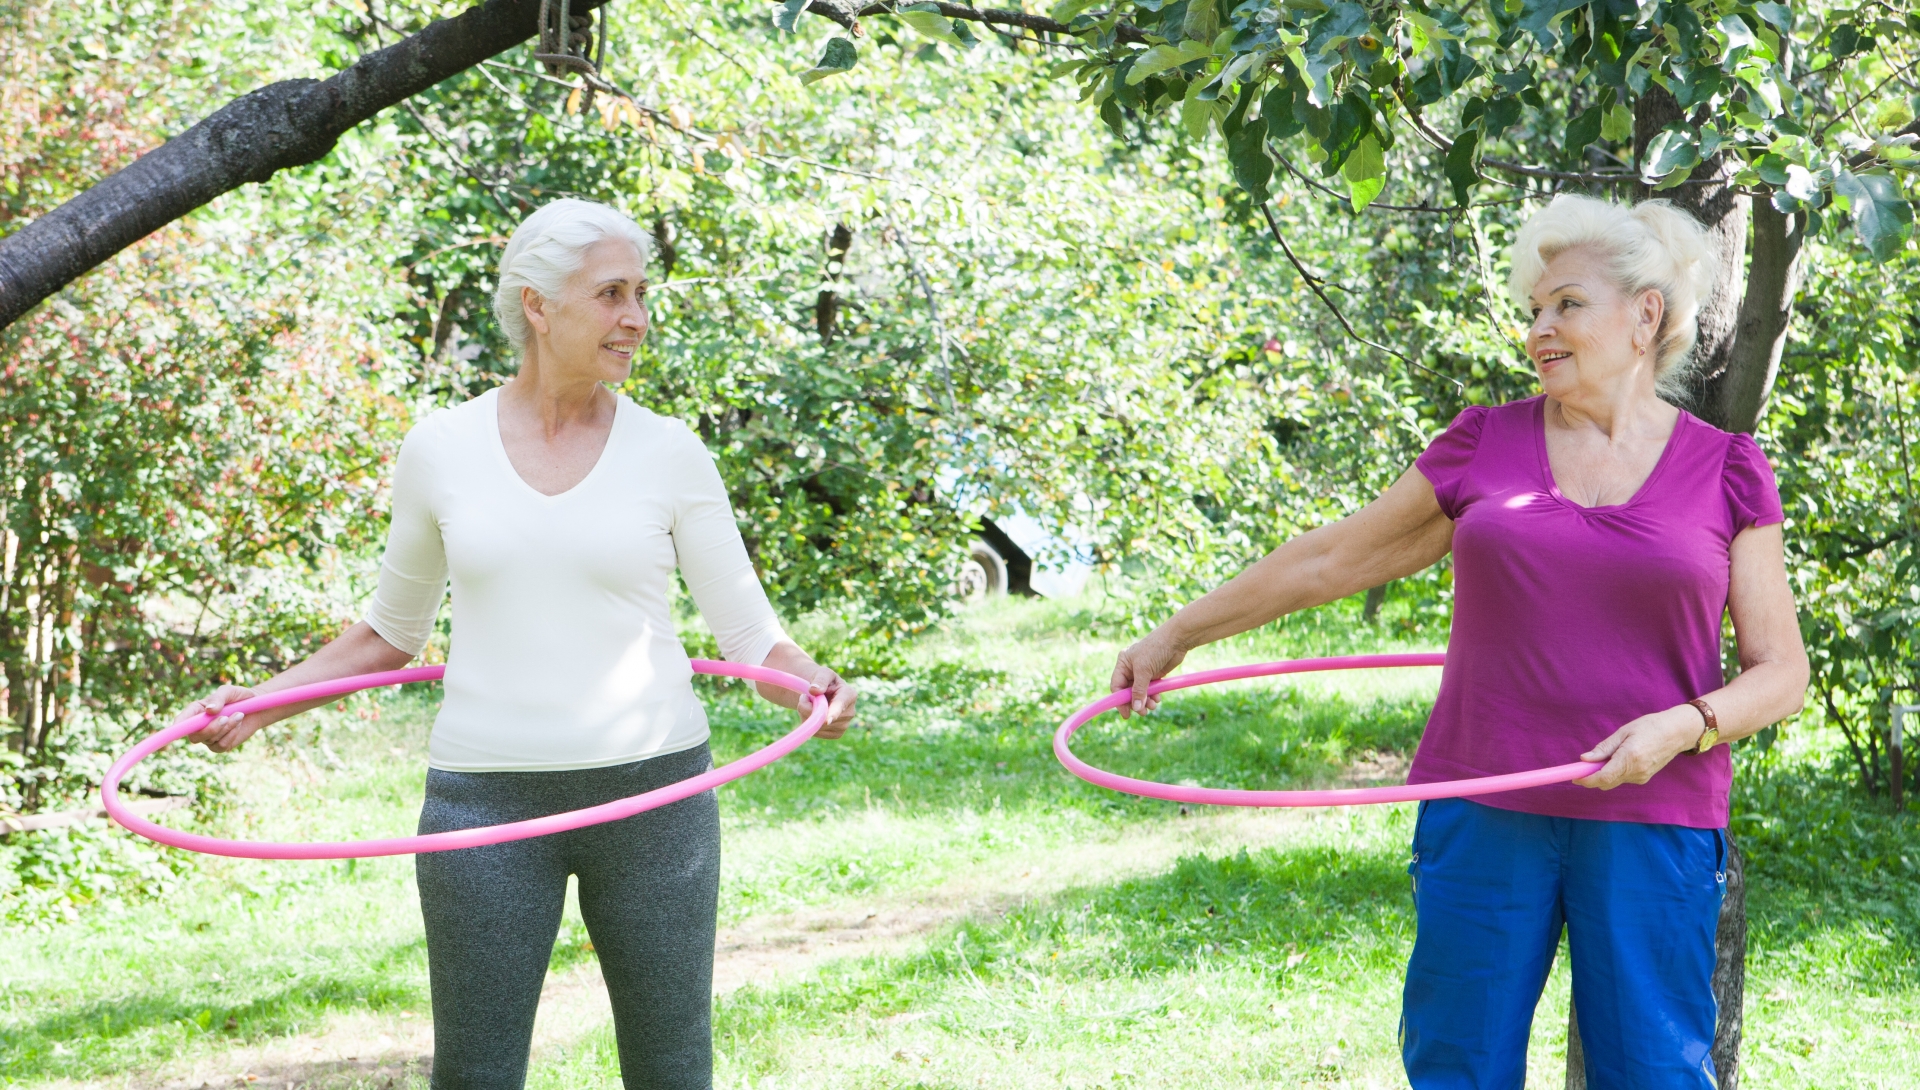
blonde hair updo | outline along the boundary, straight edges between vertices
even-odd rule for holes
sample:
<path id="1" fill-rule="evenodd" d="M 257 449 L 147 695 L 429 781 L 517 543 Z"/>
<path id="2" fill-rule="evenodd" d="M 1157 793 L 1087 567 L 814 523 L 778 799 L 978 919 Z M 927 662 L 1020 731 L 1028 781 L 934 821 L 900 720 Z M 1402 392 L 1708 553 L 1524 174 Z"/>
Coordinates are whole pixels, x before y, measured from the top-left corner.
<path id="1" fill-rule="evenodd" d="M 1561 194 L 1529 219 L 1519 231 L 1511 249 L 1509 291 L 1524 310 L 1548 262 L 1569 249 L 1584 248 L 1595 254 L 1607 278 L 1629 299 L 1648 289 L 1660 292 L 1665 308 L 1655 342 L 1656 376 L 1664 392 L 1672 390 L 1696 343 L 1698 309 L 1712 297 L 1715 283 L 1715 252 L 1704 228 L 1694 217 L 1665 200 L 1650 200 L 1632 206 L 1575 194 Z"/>

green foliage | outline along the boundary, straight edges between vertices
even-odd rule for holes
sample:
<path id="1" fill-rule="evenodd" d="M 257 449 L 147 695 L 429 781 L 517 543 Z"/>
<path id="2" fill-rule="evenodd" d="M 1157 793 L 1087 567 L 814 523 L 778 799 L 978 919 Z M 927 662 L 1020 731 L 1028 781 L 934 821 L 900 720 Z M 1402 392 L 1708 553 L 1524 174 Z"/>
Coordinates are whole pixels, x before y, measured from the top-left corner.
<path id="1" fill-rule="evenodd" d="M 1846 737 L 1859 781 L 1868 790 L 1884 790 L 1888 770 L 1883 745 L 1891 703 L 1920 703 L 1920 648 L 1914 640 L 1920 617 L 1920 528 L 1913 473 L 1920 390 L 1916 388 L 1913 302 L 1920 290 L 1912 261 L 1875 266 L 1865 256 L 1816 249 L 1763 436 L 1774 455 L 1787 510 L 1789 562 L 1813 669 L 1811 703 Z"/>
<path id="2" fill-rule="evenodd" d="M 393 305 L 377 273 L 381 248 L 342 242 L 317 225 L 289 235 L 276 203 L 291 188 L 282 183 L 252 196 L 218 203 L 193 223 L 168 229 L 117 258 L 0 335 L 0 662 L 0 726 L 14 766 L 0 786 L 0 810 L 78 804 L 98 782 L 108 753 L 214 679 L 251 675 L 292 661 L 351 612 L 356 573 L 374 536 L 399 403 L 380 333 L 363 315 Z M 0 51 L 15 64 L 6 92 L 8 151 L 0 160 L 10 219 L 34 216 L 154 139 L 192 92 L 219 95 L 185 36 L 245 67 L 269 71 L 248 18 L 158 20 L 150 10 L 92 12 L 31 5 L 0 34 Z M 378 171 L 363 171 L 350 180 L 323 172 L 302 186 L 302 197 L 334 208 L 332 230 L 347 231 L 379 201 Z M 142 773 L 139 785 L 189 792 L 209 788 L 214 766 L 181 750 Z"/>
<path id="3" fill-rule="evenodd" d="M 495 248 L 523 212 L 556 191 L 594 196 L 625 208 L 661 240 L 654 327 L 628 392 L 696 426 L 718 458 L 754 558 L 784 612 L 851 608 L 859 634 L 898 633 L 938 615 L 973 519 L 1018 508 L 1061 530 L 1086 559 L 1142 588 L 1141 623 L 1306 526 L 1357 506 L 1398 472 L 1379 458 L 1382 442 L 1403 462 L 1459 407 L 1462 391 L 1443 379 L 1382 373 L 1291 288 L 1270 240 L 1247 236 L 1247 210 L 1205 147 L 1181 147 L 1168 159 L 1115 149 L 1074 104 L 1037 79 L 1034 59 L 1004 43 L 949 55 L 876 26 L 868 64 L 810 92 L 788 70 L 790 46 L 758 10 L 728 8 L 725 47 L 655 18 L 618 25 L 627 70 L 653 74 L 634 103 L 602 96 L 590 104 L 505 62 L 438 87 L 400 127 L 435 216 L 423 219 L 410 268 L 420 301 L 411 338 L 432 356 L 445 396 L 469 396 L 512 369 L 486 311 Z M 1431 253 L 1397 230 L 1386 240 L 1345 221 L 1326 228 L 1304 203 L 1280 213 L 1312 260 L 1329 262 L 1349 291 L 1374 275 L 1423 286 L 1473 266 L 1464 241 Z M 1431 368 L 1489 374 L 1473 292 L 1421 311 L 1410 339 Z M 1363 291 L 1361 311 L 1400 326 L 1405 312 Z M 1313 199 L 1284 184 L 1283 200 Z"/>
<path id="4" fill-rule="evenodd" d="M 1730 161 L 1737 183 L 1772 199 L 1780 211 L 1846 215 L 1865 249 L 1881 261 L 1904 246 L 1912 231 L 1902 177 L 1917 164 L 1907 70 L 1920 40 L 1920 15 L 1901 4 L 1803 6 L 1721 0 L 1671 0 L 1637 5 L 1616 0 L 1512 0 L 1450 10 L 1418 0 L 1251 0 L 1234 4 L 1124 0 L 1098 10 L 1068 2 L 1053 9 L 1087 60 L 1053 68 L 1120 135 L 1126 119 L 1175 114 L 1196 138 L 1213 122 L 1230 147 L 1235 178 L 1255 201 L 1265 201 L 1273 163 L 1294 155 L 1347 182 L 1356 212 L 1374 200 L 1396 174 L 1415 192 L 1430 193 L 1443 176 L 1461 208 L 1489 172 L 1517 178 L 1556 170 L 1568 180 L 1635 180 L 1661 191 L 1685 184 L 1702 164 Z M 1632 114 L 1642 114 L 1644 147 L 1633 146 Z"/>

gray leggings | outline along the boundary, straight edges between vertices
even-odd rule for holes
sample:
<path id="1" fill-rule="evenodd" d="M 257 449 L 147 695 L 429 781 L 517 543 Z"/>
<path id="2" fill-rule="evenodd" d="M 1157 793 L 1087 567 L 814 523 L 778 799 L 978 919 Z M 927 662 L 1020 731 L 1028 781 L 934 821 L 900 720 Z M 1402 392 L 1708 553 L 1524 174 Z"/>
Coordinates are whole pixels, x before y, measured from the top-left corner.
<path id="1" fill-rule="evenodd" d="M 711 1090 L 711 986 L 720 860 L 718 799 L 710 791 L 627 819 L 549 836 L 484 847 L 418 855 L 416 869 L 427 938 L 435 1034 L 433 1090 L 519 1090 L 524 1086 L 536 1009 L 562 915 L 568 876 L 577 874 L 580 908 L 610 993 L 624 1085 L 630 1090 Z M 687 779 L 712 767 L 705 744 L 689 750 L 613 767 L 572 771 L 463 773 L 429 770 L 419 829 L 421 834 L 515 821 L 601 804 Z"/>

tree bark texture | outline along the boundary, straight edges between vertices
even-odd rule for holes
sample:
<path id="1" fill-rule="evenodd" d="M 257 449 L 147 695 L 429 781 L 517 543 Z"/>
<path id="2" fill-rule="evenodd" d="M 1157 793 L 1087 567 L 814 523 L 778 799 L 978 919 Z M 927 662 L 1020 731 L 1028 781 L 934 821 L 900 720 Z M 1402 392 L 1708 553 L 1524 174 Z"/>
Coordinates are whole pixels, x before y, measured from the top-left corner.
<path id="1" fill-rule="evenodd" d="M 1743 855 L 1729 836 L 1725 876 L 1726 887 L 1716 935 L 1716 962 L 1713 977 L 1714 992 L 1718 1003 L 1718 1021 L 1712 1054 L 1720 1090 L 1739 1090 L 1739 1050 L 1743 1032 L 1744 980 L 1747 940 L 1746 892 Z"/>
<path id="2" fill-rule="evenodd" d="M 1688 183 L 1657 194 L 1640 186 L 1639 197 L 1662 196 L 1692 214 L 1704 224 L 1720 256 L 1714 298 L 1701 307 L 1690 381 L 1690 410 L 1723 430 L 1751 433 L 1763 415 L 1784 347 L 1791 306 L 1803 279 L 1804 265 L 1800 258 L 1805 218 L 1781 214 L 1764 201 L 1757 205 L 1733 190 L 1731 179 L 1737 164 L 1722 154 L 1695 168 Z M 1637 162 L 1653 136 L 1669 124 L 1683 120 L 1683 112 L 1670 94 L 1655 86 L 1636 105 L 1634 142 Z"/>
<path id="3" fill-rule="evenodd" d="M 1566 1055 L 1566 1071 L 1565 1080 L 1566 1090 L 1587 1090 L 1583 1043 L 1578 1031 L 1577 1007 L 1570 999 Z"/>
<path id="4" fill-rule="evenodd" d="M 1710 388 L 1719 417 L 1715 422 L 1726 430 L 1750 433 L 1757 427 L 1774 383 L 1783 352 L 1791 309 L 1804 278 L 1805 265 L 1800 256 L 1806 217 L 1782 214 L 1765 201 L 1752 206 L 1751 254 L 1744 296 L 1738 313 L 1735 336 L 1716 389 Z"/>
<path id="5" fill-rule="evenodd" d="M 279 82 L 249 92 L 69 201 L 0 241 L 0 328 L 12 323 L 39 303 L 124 248 L 217 197 L 248 182 L 264 182 L 278 171 L 311 163 L 327 155 L 346 131 L 389 107 L 536 35 L 541 0 L 487 0 L 453 19 L 437 21 L 395 45 L 370 53 L 327 80 L 298 79 Z M 598 7 L 607 0 L 572 0 L 575 14 Z"/>

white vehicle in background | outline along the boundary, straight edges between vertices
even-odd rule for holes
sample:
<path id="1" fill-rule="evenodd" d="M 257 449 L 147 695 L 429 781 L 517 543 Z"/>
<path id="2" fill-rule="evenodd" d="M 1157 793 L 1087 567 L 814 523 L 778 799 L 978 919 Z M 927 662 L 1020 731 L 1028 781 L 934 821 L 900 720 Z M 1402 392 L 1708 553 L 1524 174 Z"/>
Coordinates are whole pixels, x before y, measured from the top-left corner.
<path id="1" fill-rule="evenodd" d="M 970 544 L 970 557 L 963 565 L 955 586 L 957 596 L 966 601 L 980 601 L 996 595 L 1013 594 L 1063 599 L 1079 593 L 1091 575 L 1090 552 L 1085 542 L 1070 542 L 1050 534 L 1039 522 L 1023 513 L 1015 512 L 997 519 L 980 518 L 979 537 Z M 1037 563 L 1035 557 L 1054 559 L 1064 552 L 1069 558 L 1064 565 Z"/>

